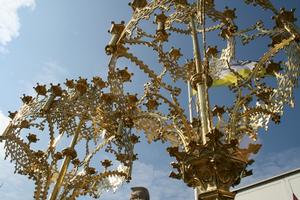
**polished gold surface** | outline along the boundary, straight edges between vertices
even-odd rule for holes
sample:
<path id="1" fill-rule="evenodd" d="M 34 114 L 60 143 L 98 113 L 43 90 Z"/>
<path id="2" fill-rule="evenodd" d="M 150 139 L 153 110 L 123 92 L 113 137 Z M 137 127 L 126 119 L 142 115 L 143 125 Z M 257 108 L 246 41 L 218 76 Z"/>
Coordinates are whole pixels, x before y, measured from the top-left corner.
<path id="1" fill-rule="evenodd" d="M 80 196 L 90 195 L 95 198 L 99 197 L 101 193 L 109 189 L 116 189 L 124 180 L 131 180 L 130 168 L 133 157 L 123 156 L 130 154 L 134 155 L 131 142 L 135 141 L 134 136 L 129 130 L 123 131 L 128 128 L 123 128 L 119 124 L 118 117 L 123 117 L 123 112 L 118 112 L 118 114 L 106 115 L 105 122 L 111 124 L 99 124 L 101 121 L 95 118 L 99 113 L 99 106 L 103 113 L 112 113 L 114 106 L 111 99 L 127 99 L 127 96 L 107 95 L 103 91 L 107 86 L 107 82 L 103 81 L 100 77 L 94 77 L 90 84 L 86 79 L 80 78 L 77 80 L 67 80 L 64 87 L 57 85 L 51 85 L 49 89 L 45 86 L 38 85 L 34 88 L 38 94 L 34 97 L 27 96 L 22 98 L 24 104 L 18 112 L 14 112 L 10 114 L 12 121 L 1 138 L 5 143 L 6 156 L 10 158 L 15 164 L 15 172 L 26 176 L 34 181 L 36 186 L 34 194 L 34 199 L 75 199 Z M 106 152 L 113 153 L 110 158 L 117 157 L 121 162 L 113 162 L 100 156 Z M 126 81 L 131 77 L 125 71 L 121 71 L 118 76 L 122 81 Z M 106 126 L 110 126 L 110 129 L 105 129 Z M 72 142 L 68 147 L 68 141 Z M 132 141 L 127 139 L 132 137 Z"/>
<path id="2" fill-rule="evenodd" d="M 241 178 L 251 175 L 251 171 L 246 168 L 254 162 L 250 157 L 258 152 L 261 145 L 251 141 L 245 149 L 239 145 L 246 137 L 256 141 L 259 129 L 267 129 L 270 119 L 278 125 L 285 103 L 294 107 L 293 90 L 297 85 L 300 69 L 299 31 L 295 24 L 294 11 L 278 10 L 269 0 L 244 0 L 251 10 L 263 8 L 273 13 L 274 28 L 266 29 L 262 21 L 254 22 L 254 25 L 240 30 L 237 18 L 236 9 L 225 7 L 223 11 L 216 9 L 218 2 L 213 0 L 188 1 L 184 0 L 134 0 L 129 3 L 133 11 L 132 17 L 129 22 L 112 23 L 110 31 L 111 39 L 104 51 L 110 56 L 109 69 L 106 81 L 95 76 L 90 84 L 86 79 L 66 80 L 65 87 L 58 85 L 52 85 L 48 88 L 38 84 L 35 88 L 37 95 L 33 97 L 24 95 L 22 99 L 24 106 L 17 112 L 10 112 L 11 122 L 1 137 L 5 144 L 6 154 L 15 164 L 16 172 L 35 180 L 36 188 L 33 198 L 38 199 L 75 199 L 80 196 L 89 195 L 96 198 L 106 189 L 114 189 L 124 181 L 130 181 L 133 163 L 138 158 L 133 146 L 140 141 L 140 132 L 145 133 L 149 143 L 156 141 L 169 142 L 170 146 L 166 151 L 177 160 L 171 164 L 174 170 L 169 177 L 184 181 L 189 187 L 196 188 L 198 193 L 196 199 L 211 200 L 225 200 L 234 199 L 235 194 L 230 192 L 230 187 L 239 184 Z M 232 67 L 238 60 L 235 53 L 261 37 L 270 38 L 270 44 L 246 76 Z M 209 92 L 222 79 L 223 72 L 228 72 L 235 81 L 223 85 L 233 97 L 231 104 L 211 106 Z M 149 60 L 134 52 L 134 47 L 150 49 L 153 54 L 151 59 L 157 61 L 156 65 L 146 64 Z M 190 49 L 194 49 L 194 54 L 186 52 L 176 42 L 176 37 L 187 37 L 190 41 Z M 206 35 L 220 33 L 214 40 L 224 40 L 227 45 L 223 48 L 216 46 L 210 46 Z M 132 70 L 139 70 L 144 85 L 144 89 L 136 89 L 141 83 L 136 80 Z M 107 159 L 99 160 L 98 154 L 101 150 L 111 155 L 112 161 Z M 276 62 L 271 59 L 282 51 L 285 55 L 284 62 Z M 128 67 L 118 67 L 120 58 L 129 62 Z M 183 99 L 187 99 L 185 91 L 189 87 L 188 106 Z M 70 146 L 65 142 L 69 137 L 74 139 Z M 269 85 L 266 78 L 278 84 Z M 100 165 L 91 165 L 93 159 Z M 236 40 L 241 40 L 242 45 L 238 46 Z M 115 162 L 119 163 L 120 167 L 115 167 Z M 144 28 L 146 23 L 153 24 Z M 47 143 L 46 148 L 39 148 Z M 77 152 L 86 149 L 85 153 Z"/>

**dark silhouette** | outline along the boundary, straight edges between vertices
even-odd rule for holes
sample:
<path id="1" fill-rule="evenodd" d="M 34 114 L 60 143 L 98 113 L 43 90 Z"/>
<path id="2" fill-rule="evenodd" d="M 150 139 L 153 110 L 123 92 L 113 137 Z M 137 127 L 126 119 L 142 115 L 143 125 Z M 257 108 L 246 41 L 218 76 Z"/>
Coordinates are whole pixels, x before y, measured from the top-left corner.
<path id="1" fill-rule="evenodd" d="M 132 192 L 131 195 L 130 200 L 150 200 L 149 190 L 148 192 L 147 188 L 143 187 L 133 187 L 131 188 Z"/>

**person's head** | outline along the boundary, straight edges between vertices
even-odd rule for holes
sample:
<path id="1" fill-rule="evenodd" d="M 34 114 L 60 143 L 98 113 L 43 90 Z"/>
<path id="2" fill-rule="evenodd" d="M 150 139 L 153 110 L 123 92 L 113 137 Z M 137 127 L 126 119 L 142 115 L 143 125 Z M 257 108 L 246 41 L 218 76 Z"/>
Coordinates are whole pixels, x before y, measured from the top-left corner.
<path id="1" fill-rule="evenodd" d="M 131 195 L 130 200 L 150 200 L 150 198 L 149 191 L 144 187 L 133 187 L 131 188 L 132 192 Z"/>

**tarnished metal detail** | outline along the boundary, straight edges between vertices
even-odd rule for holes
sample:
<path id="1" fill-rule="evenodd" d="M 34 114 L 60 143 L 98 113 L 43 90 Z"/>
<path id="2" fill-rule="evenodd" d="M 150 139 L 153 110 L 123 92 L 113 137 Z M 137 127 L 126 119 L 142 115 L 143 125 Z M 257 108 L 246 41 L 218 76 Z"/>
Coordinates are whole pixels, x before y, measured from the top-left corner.
<path id="1" fill-rule="evenodd" d="M 125 28 L 125 23 L 123 20 L 120 24 L 116 24 L 113 22 L 112 21 L 112 26 L 110 30 L 109 31 L 112 35 L 111 41 L 109 43 L 105 48 L 106 54 L 109 55 L 113 54 L 114 53 L 120 48 L 121 48 L 121 45 L 119 41 L 121 39 L 121 35 L 123 32 Z"/>

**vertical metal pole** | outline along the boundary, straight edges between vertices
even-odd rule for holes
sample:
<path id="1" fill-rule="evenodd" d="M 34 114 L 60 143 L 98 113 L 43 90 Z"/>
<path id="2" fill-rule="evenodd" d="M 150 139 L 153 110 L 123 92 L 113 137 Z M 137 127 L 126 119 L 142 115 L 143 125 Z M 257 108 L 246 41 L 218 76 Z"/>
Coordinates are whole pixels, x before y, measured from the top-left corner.
<path id="1" fill-rule="evenodd" d="M 199 104 L 201 125 L 201 129 L 202 143 L 206 144 L 207 140 L 206 139 L 206 134 L 211 130 L 209 122 L 210 117 L 208 108 L 207 104 L 208 100 L 208 94 L 206 78 L 206 74 L 201 63 L 200 51 L 199 46 L 197 34 L 194 20 L 192 15 L 190 24 L 192 32 L 193 45 L 194 51 L 194 55 L 196 67 L 196 72 L 200 74 L 201 74 L 203 80 L 202 83 L 197 83 L 197 93 Z"/>
<path id="2" fill-rule="evenodd" d="M 202 67 L 198 38 L 194 20 L 193 16 L 190 16 L 190 25 L 192 32 L 193 47 L 194 51 L 194 56 L 196 68 L 196 72 L 200 74 L 201 74 L 202 78 L 203 81 L 201 83 L 197 83 L 197 92 L 199 107 L 200 116 L 201 124 L 201 130 L 202 144 L 206 144 L 207 140 L 206 136 L 208 132 L 210 132 L 212 127 L 211 118 L 210 120 L 209 103 L 208 91 L 207 80 L 207 76 L 206 78 L 207 73 L 203 66 Z M 195 187 L 194 192 L 195 200 L 198 200 L 198 191 Z M 200 4 L 198 1 L 198 5 L 200 8 Z"/>
<path id="3" fill-rule="evenodd" d="M 72 156 L 66 156 L 66 158 L 65 158 L 62 166 L 61 167 L 60 172 L 58 176 L 57 181 L 52 192 L 51 196 L 49 200 L 57 200 L 57 197 L 61 188 L 62 184 L 64 179 L 69 165 L 72 158 L 70 157 Z M 75 146 L 77 142 L 81 128 L 85 120 L 81 119 L 74 134 L 74 135 L 69 148 L 74 149 Z"/>
<path id="4" fill-rule="evenodd" d="M 192 94 L 193 96 L 192 91 L 190 81 L 187 82 L 188 90 L 188 100 L 189 114 L 190 121 L 192 124 L 193 120 L 193 116 L 192 103 Z"/>
<path id="5" fill-rule="evenodd" d="M 208 112 L 207 122 L 208 124 L 208 128 L 209 132 L 211 130 L 213 126 L 212 121 L 212 114 L 210 111 L 210 107 L 208 91 L 208 87 L 207 82 L 209 70 L 209 62 L 208 57 L 206 52 L 207 48 L 206 39 L 206 13 L 205 0 L 198 0 L 198 14 L 200 14 L 201 18 L 202 28 L 203 32 L 202 33 L 203 51 L 203 63 L 205 63 L 205 69 L 202 64 L 202 66 L 204 74 L 203 73 L 204 79 L 204 86 L 205 94 L 204 94 L 206 99 L 205 104 L 206 102 L 206 109 Z"/>
<path id="6" fill-rule="evenodd" d="M 191 85 L 190 81 L 187 82 L 188 88 L 188 98 L 189 114 L 190 121 L 192 124 L 193 120 L 193 116 L 192 103 L 192 95 L 193 97 Z M 198 200 L 198 192 L 196 187 L 194 190 L 194 194 L 195 200 Z"/>

